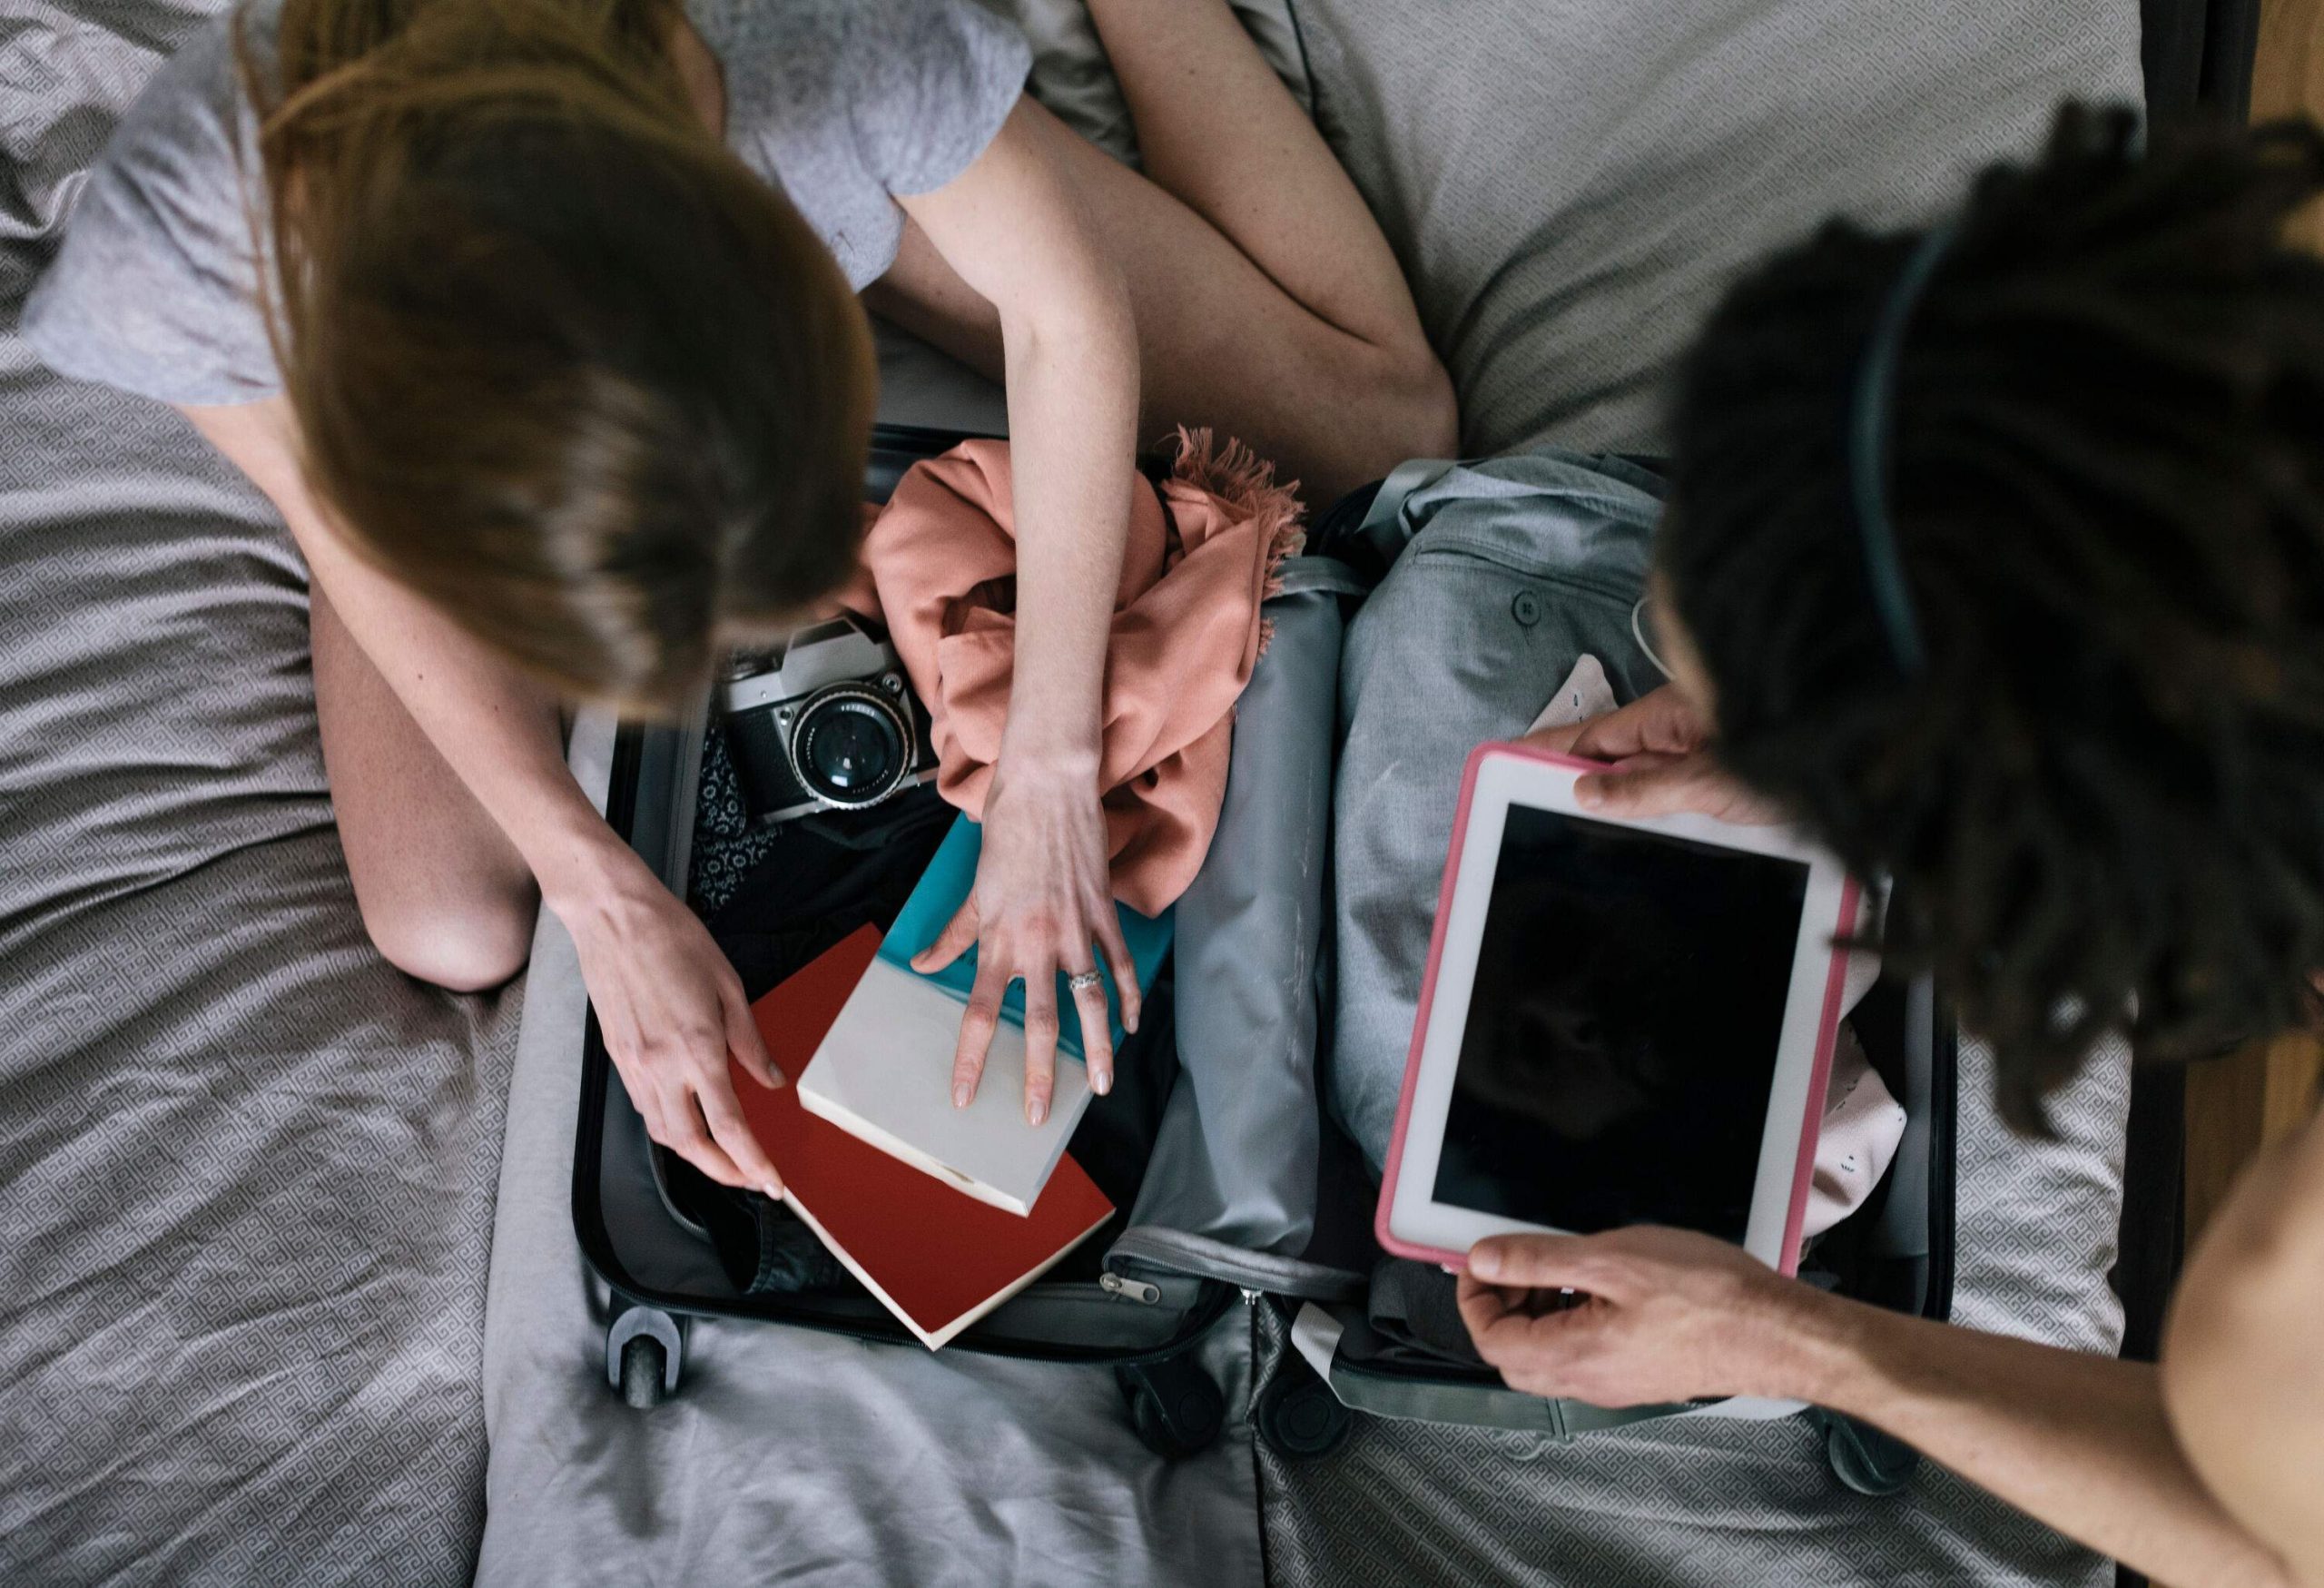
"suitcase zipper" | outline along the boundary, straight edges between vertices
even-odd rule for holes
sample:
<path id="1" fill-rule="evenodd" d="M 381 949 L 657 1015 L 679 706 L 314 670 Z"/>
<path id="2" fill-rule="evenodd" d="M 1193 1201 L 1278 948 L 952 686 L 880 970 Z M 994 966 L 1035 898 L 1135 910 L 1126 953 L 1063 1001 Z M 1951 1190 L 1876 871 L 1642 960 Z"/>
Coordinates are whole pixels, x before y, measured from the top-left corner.
<path id="1" fill-rule="evenodd" d="M 1161 1292 L 1157 1286 L 1125 1277 L 1109 1270 L 1099 1275 L 1099 1287 L 1111 1297 L 1153 1306 L 1161 1300 Z"/>

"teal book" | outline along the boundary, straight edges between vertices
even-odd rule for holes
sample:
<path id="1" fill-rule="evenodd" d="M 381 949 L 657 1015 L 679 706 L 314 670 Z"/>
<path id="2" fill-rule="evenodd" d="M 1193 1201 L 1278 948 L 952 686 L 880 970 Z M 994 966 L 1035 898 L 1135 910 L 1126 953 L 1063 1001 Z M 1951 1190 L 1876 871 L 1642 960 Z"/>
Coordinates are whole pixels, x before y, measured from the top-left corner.
<path id="1" fill-rule="evenodd" d="M 957 820 L 881 945 L 879 958 L 911 973 L 911 959 L 933 943 L 971 893 L 981 846 L 980 826 L 963 814 Z M 1172 941 L 1173 911 L 1151 919 L 1117 902 L 1120 928 L 1138 977 L 1141 993 L 1150 991 Z M 1085 1053 L 1078 1006 L 1061 972 L 1058 978 L 1057 997 L 1060 1021 L 1059 1050 L 1079 1060 Z M 936 984 L 964 1006 L 970 996 L 977 970 L 974 947 L 942 971 L 921 978 Z M 1118 1052 L 1126 1037 L 1120 1020 L 1120 1001 L 1112 973 L 1100 956 L 1098 966 L 1106 984 L 1115 1048 Z M 1001 1017 L 1022 1030 L 1024 1015 L 1023 986 L 1013 982 L 1005 997 Z"/>

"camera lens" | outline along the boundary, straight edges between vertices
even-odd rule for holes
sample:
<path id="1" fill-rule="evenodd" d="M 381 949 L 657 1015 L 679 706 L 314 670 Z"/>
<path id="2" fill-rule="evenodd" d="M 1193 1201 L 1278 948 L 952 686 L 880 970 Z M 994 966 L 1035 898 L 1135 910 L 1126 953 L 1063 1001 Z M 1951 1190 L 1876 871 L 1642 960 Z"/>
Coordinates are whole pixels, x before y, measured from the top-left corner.
<path id="1" fill-rule="evenodd" d="M 880 803 L 894 792 L 912 764 L 909 725 L 877 690 L 859 684 L 834 685 L 811 696 L 801 709 L 789 742 L 796 778 L 806 790 L 830 805 L 855 810 Z"/>

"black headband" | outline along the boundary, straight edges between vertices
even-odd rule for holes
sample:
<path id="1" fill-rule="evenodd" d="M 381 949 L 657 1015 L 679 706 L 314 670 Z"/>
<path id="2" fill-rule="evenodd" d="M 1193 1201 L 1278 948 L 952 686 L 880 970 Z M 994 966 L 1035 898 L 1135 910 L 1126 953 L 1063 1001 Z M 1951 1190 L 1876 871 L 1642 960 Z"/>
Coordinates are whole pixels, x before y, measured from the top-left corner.
<path id="1" fill-rule="evenodd" d="M 1932 229 L 1920 240 L 1888 291 L 1860 357 L 1848 420 L 1849 483 L 1867 581 L 1894 660 L 1903 675 L 1917 678 L 1926 671 L 1926 656 L 1912 597 L 1905 578 L 1889 507 L 1895 377 L 1904 338 L 1913 313 L 1957 233 L 1957 222 Z"/>

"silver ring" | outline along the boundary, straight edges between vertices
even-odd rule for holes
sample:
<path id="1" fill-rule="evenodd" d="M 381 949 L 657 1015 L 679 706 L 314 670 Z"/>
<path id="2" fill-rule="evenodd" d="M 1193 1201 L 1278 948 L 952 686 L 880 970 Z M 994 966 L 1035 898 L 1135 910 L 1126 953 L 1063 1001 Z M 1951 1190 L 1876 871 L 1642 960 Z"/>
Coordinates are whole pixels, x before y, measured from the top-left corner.
<path id="1" fill-rule="evenodd" d="M 1069 975 L 1068 981 L 1068 990 L 1073 993 L 1078 994 L 1100 985 L 1103 978 L 1098 971 L 1093 970 Z"/>

